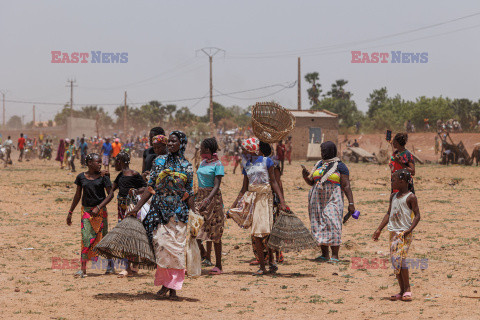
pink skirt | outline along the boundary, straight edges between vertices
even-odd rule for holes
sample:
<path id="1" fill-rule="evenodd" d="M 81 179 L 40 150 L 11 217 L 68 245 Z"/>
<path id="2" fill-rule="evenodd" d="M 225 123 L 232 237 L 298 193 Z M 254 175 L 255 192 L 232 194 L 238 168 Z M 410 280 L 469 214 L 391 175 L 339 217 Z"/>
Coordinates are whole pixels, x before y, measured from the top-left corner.
<path id="1" fill-rule="evenodd" d="M 171 269 L 161 268 L 157 266 L 155 277 L 154 286 L 164 286 L 170 289 L 177 290 L 181 289 L 184 281 L 185 275 L 185 269 Z"/>

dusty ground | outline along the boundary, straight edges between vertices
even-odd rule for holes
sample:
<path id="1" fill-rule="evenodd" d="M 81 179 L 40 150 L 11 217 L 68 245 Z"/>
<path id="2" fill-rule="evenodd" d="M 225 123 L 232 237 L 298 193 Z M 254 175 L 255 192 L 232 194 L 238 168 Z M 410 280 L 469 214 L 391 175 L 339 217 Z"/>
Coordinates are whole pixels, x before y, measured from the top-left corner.
<path id="1" fill-rule="evenodd" d="M 480 195 L 480 167 L 444 167 L 432 165 L 417 166 L 416 188 L 423 220 L 417 228 L 410 254 L 412 258 L 428 259 L 428 268 L 424 270 L 414 269 L 411 278 L 414 302 L 389 302 L 385 298 L 399 291 L 390 268 L 380 268 L 374 263 L 388 257 L 387 233 L 382 234 L 380 242 L 372 242 L 371 236 L 388 207 L 388 167 L 368 164 L 349 164 L 356 203 L 361 215 L 359 220 L 351 220 L 344 228 L 340 265 L 320 264 L 312 261 L 319 253 L 310 250 L 299 253 L 288 253 L 276 276 L 252 277 L 251 273 L 257 269 L 247 263 L 252 257 L 249 234 L 229 221 L 224 237 L 224 275 L 187 279 L 183 290 L 179 292 L 184 301 L 178 302 L 154 300 L 153 271 L 141 271 L 141 277 L 126 279 L 103 275 L 103 270 L 89 268 L 90 276 L 84 279 L 74 279 L 75 265 L 68 261 L 79 258 L 80 240 L 80 212 L 76 209 L 73 226 L 67 227 L 65 219 L 73 194 L 74 175 L 59 169 L 56 162 L 35 161 L 21 163 L 0 171 L 0 317 L 7 319 L 37 318 L 42 319 L 119 319 L 136 318 L 151 319 L 165 316 L 178 319 L 246 319 L 301 319 L 322 317 L 363 319 L 400 317 L 413 319 L 424 318 L 480 319 L 479 219 Z M 287 200 L 292 209 L 307 223 L 307 187 L 300 178 L 300 162 L 287 167 L 284 179 Z M 222 187 L 227 207 L 231 204 L 241 185 L 240 175 L 233 176 L 230 166 Z M 114 228 L 116 217 L 116 203 L 109 205 L 110 228 Z M 52 264 L 54 257 L 66 260 Z M 133 166 L 138 169 L 140 163 L 137 159 Z"/>

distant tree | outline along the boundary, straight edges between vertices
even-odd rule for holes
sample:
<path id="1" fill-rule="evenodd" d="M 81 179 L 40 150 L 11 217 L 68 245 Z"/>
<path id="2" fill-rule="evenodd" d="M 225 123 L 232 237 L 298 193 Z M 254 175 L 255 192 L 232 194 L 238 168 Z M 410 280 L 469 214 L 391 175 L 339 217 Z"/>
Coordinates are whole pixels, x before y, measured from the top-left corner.
<path id="1" fill-rule="evenodd" d="M 369 96 L 370 97 L 366 99 L 369 105 L 369 108 L 367 112 L 368 117 L 372 118 L 378 109 L 384 107 L 387 102 L 388 98 L 387 90 L 386 87 L 382 87 L 382 88 L 374 90 Z"/>
<path id="2" fill-rule="evenodd" d="M 193 123 L 194 122 L 196 122 L 198 117 L 194 114 L 192 113 L 188 107 L 182 107 L 175 113 L 174 120 L 177 124 L 189 125 Z"/>
<path id="3" fill-rule="evenodd" d="M 53 121 L 52 120 L 48 120 L 48 127 L 53 127 Z"/>
<path id="4" fill-rule="evenodd" d="M 310 104 L 313 106 L 319 103 L 319 97 L 322 91 L 321 86 L 322 85 L 315 82 L 319 80 L 319 73 L 317 72 L 312 72 L 314 73 L 309 73 L 305 75 L 305 80 L 312 85 L 312 87 L 307 89 L 308 96 L 310 101 Z"/>
<path id="5" fill-rule="evenodd" d="M 8 120 L 7 125 L 8 127 L 13 128 L 21 128 L 22 126 L 22 120 L 20 116 L 14 115 Z"/>

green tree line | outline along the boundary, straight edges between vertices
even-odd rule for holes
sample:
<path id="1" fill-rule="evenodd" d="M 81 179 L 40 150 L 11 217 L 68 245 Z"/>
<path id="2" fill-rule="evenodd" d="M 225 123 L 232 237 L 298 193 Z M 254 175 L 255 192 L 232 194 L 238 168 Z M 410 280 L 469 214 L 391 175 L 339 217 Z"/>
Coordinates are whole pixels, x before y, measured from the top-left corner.
<path id="1" fill-rule="evenodd" d="M 366 113 L 358 110 L 356 103 L 352 99 L 353 94 L 344 88 L 349 82 L 341 78 L 331 85 L 330 90 L 323 94 L 322 86 L 319 82 L 319 75 L 317 71 L 305 75 L 305 80 L 312 86 L 307 89 L 307 92 L 312 110 L 324 109 L 338 114 L 340 127 L 344 131 L 355 131 L 357 124 L 363 132 L 383 131 L 387 129 L 404 130 L 406 121 L 410 120 L 419 131 L 424 129 L 424 119 L 428 119 L 431 127 L 435 128 L 437 120 L 446 121 L 450 119 L 454 119 L 459 121 L 464 131 L 478 130 L 478 122 L 480 118 L 480 100 L 475 102 L 468 99 L 453 99 L 445 97 L 418 97 L 413 101 L 402 99 L 400 95 L 389 96 L 386 86 L 375 90 L 367 97 L 368 109 Z"/>

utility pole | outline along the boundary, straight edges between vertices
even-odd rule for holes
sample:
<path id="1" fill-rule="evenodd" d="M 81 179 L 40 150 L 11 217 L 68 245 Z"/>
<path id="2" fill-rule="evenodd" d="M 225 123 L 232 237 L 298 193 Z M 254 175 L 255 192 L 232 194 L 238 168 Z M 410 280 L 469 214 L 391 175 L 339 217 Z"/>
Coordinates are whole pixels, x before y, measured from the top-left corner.
<path id="1" fill-rule="evenodd" d="M 36 121 L 35 116 L 35 105 L 33 105 L 33 126 L 35 126 L 35 119 Z"/>
<path id="2" fill-rule="evenodd" d="M 6 124 L 5 113 L 5 92 L 1 91 L 3 98 L 3 127 L 4 129 Z"/>
<path id="3" fill-rule="evenodd" d="M 66 81 L 70 83 L 71 84 L 67 85 L 67 87 L 70 86 L 71 95 L 70 100 L 70 117 L 73 117 L 73 90 L 74 84 L 72 84 L 76 82 L 76 80 L 68 80 Z"/>
<path id="4" fill-rule="evenodd" d="M 213 47 L 207 47 L 196 51 L 201 51 L 209 57 L 210 73 L 210 84 L 209 82 L 210 90 L 210 104 L 209 108 L 210 118 L 210 127 L 212 131 L 212 135 L 215 135 L 215 130 L 213 120 L 213 81 L 212 70 L 213 58 L 217 53 L 222 52 L 225 56 L 225 50 L 219 48 Z"/>
<path id="5" fill-rule="evenodd" d="M 301 110 L 301 59 L 302 58 L 298 57 L 298 79 L 297 83 L 298 89 L 298 110 Z"/>
<path id="6" fill-rule="evenodd" d="M 124 131 L 125 139 L 127 139 L 127 91 L 125 91 L 124 98 Z"/>

